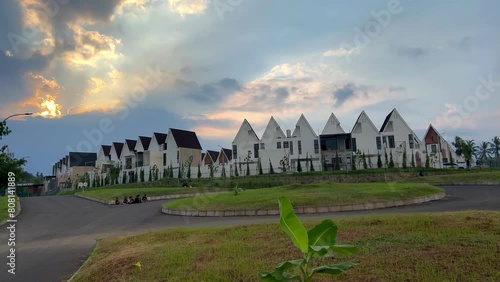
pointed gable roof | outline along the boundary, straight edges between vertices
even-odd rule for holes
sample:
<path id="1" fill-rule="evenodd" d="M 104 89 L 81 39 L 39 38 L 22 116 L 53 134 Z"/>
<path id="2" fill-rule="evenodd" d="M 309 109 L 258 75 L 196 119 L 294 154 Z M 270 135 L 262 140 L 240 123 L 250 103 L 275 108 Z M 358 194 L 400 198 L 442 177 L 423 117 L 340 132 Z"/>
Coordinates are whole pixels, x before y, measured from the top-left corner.
<path id="1" fill-rule="evenodd" d="M 280 126 L 274 118 L 272 115 L 268 123 L 262 136 L 262 140 L 263 139 L 268 136 L 274 136 L 277 138 L 286 138 L 286 136 Z"/>
<path id="2" fill-rule="evenodd" d="M 95 163 L 97 159 L 97 154 L 95 153 L 81 152 L 69 152 L 68 159 L 69 157 L 69 167 L 74 167 L 78 166 L 82 167 L 91 166 L 95 166 Z"/>
<path id="3" fill-rule="evenodd" d="M 178 129 L 174 129 L 170 128 L 170 132 L 172 135 L 177 146 L 177 147 L 181 148 L 202 149 L 201 145 L 195 132 L 191 131 L 182 130 Z"/>
<path id="4" fill-rule="evenodd" d="M 243 137 L 243 139 L 247 139 L 248 134 L 250 133 L 250 137 L 251 135 L 255 140 L 256 141 L 260 141 L 259 137 L 257 135 L 250 124 L 247 120 L 248 119 L 244 119 L 233 141 L 233 144 L 238 138 Z"/>
<path id="5" fill-rule="evenodd" d="M 387 128 L 388 123 L 396 117 L 398 117 L 402 122 L 408 129 L 409 131 L 414 132 L 402 117 L 399 113 L 395 107 L 387 116 L 380 130 L 380 132 L 385 132 Z"/>
<path id="6" fill-rule="evenodd" d="M 109 157 L 110 155 L 111 147 L 113 146 L 109 145 L 101 145 L 102 150 L 104 154 L 104 156 Z"/>
<path id="7" fill-rule="evenodd" d="M 364 110 L 363 110 L 358 117 L 358 118 L 355 123 L 353 129 L 352 127 L 351 133 L 355 133 L 355 131 L 357 127 L 361 120 L 365 119 L 369 122 L 368 123 L 372 128 L 375 132 L 379 132 L 378 128 L 375 125 L 369 117 Z"/>
<path id="8" fill-rule="evenodd" d="M 152 138 L 150 137 L 143 136 L 139 136 L 139 139 L 141 143 L 144 150 L 144 151 L 148 151 L 150 143 Z"/>
<path id="9" fill-rule="evenodd" d="M 340 122 L 334 114 L 333 112 L 332 112 L 321 134 L 323 135 L 332 134 L 340 134 L 345 133 L 344 129 L 341 127 Z"/>
<path id="10" fill-rule="evenodd" d="M 116 154 L 118 159 L 120 159 L 124 144 L 124 143 L 117 142 L 113 142 L 112 145 L 114 147 L 115 151 Z"/>
<path id="11" fill-rule="evenodd" d="M 424 137 L 424 141 L 426 144 L 430 143 L 432 143 L 430 144 L 439 142 L 439 139 L 441 139 L 445 141 L 446 143 L 446 141 L 441 135 L 433 126 L 434 125 L 430 124 L 428 129 Z M 438 138 L 438 140 L 435 140 L 434 136 Z"/>
<path id="12" fill-rule="evenodd" d="M 314 131 L 314 130 L 309 123 L 303 114 L 301 114 L 296 124 L 296 127 L 292 135 L 294 137 L 301 137 L 301 134 L 303 134 L 305 129 L 309 130 L 315 138 L 317 138 L 317 134 Z"/>
<path id="13" fill-rule="evenodd" d="M 164 144 L 166 142 L 167 134 L 163 133 L 156 133 L 155 131 L 154 135 L 158 145 Z"/>
<path id="14" fill-rule="evenodd" d="M 231 161 L 232 159 L 232 150 L 224 148 L 222 148 L 221 152 L 224 153 L 228 161 Z"/>
<path id="15" fill-rule="evenodd" d="M 130 152 L 134 152 L 135 150 L 135 148 L 137 141 L 135 140 L 126 139 L 125 141 L 127 145 L 128 149 Z"/>
<path id="16" fill-rule="evenodd" d="M 212 162 L 214 163 L 216 162 L 218 158 L 218 154 L 219 154 L 217 151 L 207 150 L 207 152 L 205 156 L 206 158 L 207 156 L 211 158 Z"/>

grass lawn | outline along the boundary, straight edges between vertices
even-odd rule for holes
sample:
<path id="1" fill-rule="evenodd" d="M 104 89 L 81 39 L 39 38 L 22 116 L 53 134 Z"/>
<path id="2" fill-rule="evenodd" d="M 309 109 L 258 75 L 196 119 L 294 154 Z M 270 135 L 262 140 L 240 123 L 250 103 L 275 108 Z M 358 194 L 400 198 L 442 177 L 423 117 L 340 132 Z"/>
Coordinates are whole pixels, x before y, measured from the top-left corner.
<path id="1" fill-rule="evenodd" d="M 163 206 L 176 209 L 223 210 L 248 209 L 265 209 L 278 208 L 278 200 L 280 196 L 287 196 L 295 207 L 320 206 L 326 206 L 338 204 L 365 203 L 363 202 L 403 199 L 438 193 L 444 190 L 424 183 L 415 184 L 407 183 L 344 183 L 322 182 L 317 182 L 309 184 L 294 184 L 265 189 L 247 190 L 238 195 L 234 195 L 233 191 L 214 195 L 181 199 L 169 202 Z"/>
<path id="2" fill-rule="evenodd" d="M 479 171 L 475 170 L 470 172 L 464 172 L 459 174 L 441 175 L 434 175 L 408 179 L 407 181 L 414 182 L 439 183 L 462 182 L 483 182 L 500 181 L 500 170 L 492 170 L 492 171 L 484 169 L 484 171 Z"/>
<path id="3" fill-rule="evenodd" d="M 191 188 L 183 187 L 168 188 L 141 187 L 137 188 L 95 188 L 77 192 L 83 195 L 101 199 L 113 200 L 117 197 L 121 200 L 126 196 L 130 196 L 134 197 L 138 194 L 142 195 L 147 193 L 147 196 L 154 196 L 171 195 L 180 194 L 201 193 L 214 192 L 218 191 L 218 188 L 195 187 Z"/>
<path id="4" fill-rule="evenodd" d="M 361 264 L 335 278 L 341 281 L 500 281 L 499 256 L 500 212 L 464 212 L 357 217 L 334 220 L 339 227 L 338 243 L 352 244 L 359 248 L 359 252 L 351 257 L 324 258 L 321 264 L 331 264 L 342 261 L 357 261 Z M 100 240 L 96 249 L 75 278 L 74 282 L 94 281 L 258 281 L 257 275 L 259 271 L 272 270 L 274 266 L 284 260 L 300 258 L 301 254 L 293 245 L 287 235 L 279 229 L 279 222 L 274 223 L 214 228 L 184 229 L 179 228 L 127 237 L 113 237 Z M 333 281 L 329 276 L 316 275 L 317 281 Z M 308 229 L 318 222 L 305 222 Z M 137 262 L 141 262 L 142 270 L 133 265 Z"/>
<path id="5" fill-rule="evenodd" d="M 0 221 L 2 221 L 8 218 L 8 197 L 6 196 L 0 196 Z"/>

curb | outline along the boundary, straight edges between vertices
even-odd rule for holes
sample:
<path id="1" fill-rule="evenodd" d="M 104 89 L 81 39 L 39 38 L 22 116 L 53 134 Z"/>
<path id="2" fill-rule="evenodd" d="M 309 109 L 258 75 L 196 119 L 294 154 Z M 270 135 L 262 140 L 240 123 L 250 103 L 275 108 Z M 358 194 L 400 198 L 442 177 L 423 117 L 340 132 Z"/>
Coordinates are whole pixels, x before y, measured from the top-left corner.
<path id="1" fill-rule="evenodd" d="M 14 215 L 14 218 L 15 220 L 21 211 L 21 204 L 20 197 L 17 197 L 16 204 L 16 211 Z M 7 220 L 4 220 L 0 222 L 0 226 L 2 226 L 6 223 L 7 223 L 9 219 L 5 219 Z"/>
<path id="2" fill-rule="evenodd" d="M 330 206 L 316 207 L 295 207 L 294 210 L 296 214 L 309 214 L 326 213 L 350 211 L 359 211 L 381 209 L 403 206 L 420 204 L 432 201 L 440 200 L 448 196 L 443 192 L 440 193 L 417 197 L 404 200 L 393 200 L 377 202 L 371 202 L 352 204 L 347 204 Z M 279 209 L 240 210 L 179 210 L 162 207 L 162 213 L 170 215 L 174 215 L 198 217 L 221 217 L 244 216 L 256 216 L 279 215 Z"/>
<path id="3" fill-rule="evenodd" d="M 72 282 L 77 275 L 81 270 L 83 266 L 87 263 L 90 257 L 96 250 L 100 242 L 100 239 L 95 240 L 97 241 L 96 245 L 93 249 L 91 253 L 88 257 L 87 259 L 78 269 L 66 282 Z"/>
<path id="4" fill-rule="evenodd" d="M 152 196 L 148 197 L 148 201 L 157 201 L 161 200 L 178 199 L 192 197 L 203 195 L 214 194 L 223 193 L 221 192 L 209 192 L 205 193 L 201 193 L 179 194 L 170 195 L 156 196 Z M 90 197 L 77 193 L 73 194 L 78 197 L 92 201 L 101 203 L 107 205 L 111 205 L 115 206 L 115 200 L 108 200 Z M 119 204 L 122 205 L 124 204 Z"/>
<path id="5" fill-rule="evenodd" d="M 435 186 L 500 186 L 500 181 L 486 181 L 482 182 L 458 182 L 438 183 L 428 183 Z"/>

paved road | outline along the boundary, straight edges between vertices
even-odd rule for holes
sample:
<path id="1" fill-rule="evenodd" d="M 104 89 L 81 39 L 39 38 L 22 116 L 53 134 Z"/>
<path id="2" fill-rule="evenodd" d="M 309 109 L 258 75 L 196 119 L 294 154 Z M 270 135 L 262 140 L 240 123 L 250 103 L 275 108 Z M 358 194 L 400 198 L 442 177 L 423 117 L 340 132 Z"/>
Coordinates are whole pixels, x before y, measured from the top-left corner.
<path id="1" fill-rule="evenodd" d="M 22 198 L 22 213 L 17 217 L 16 234 L 16 275 L 7 273 L 8 238 L 7 225 L 2 226 L 0 230 L 0 281 L 45 282 L 65 281 L 75 272 L 86 259 L 95 246 L 96 239 L 113 235 L 123 235 L 143 232 L 172 227 L 194 227 L 243 224 L 276 221 L 278 216 L 251 217 L 206 218 L 173 216 L 164 215 L 160 211 L 161 201 L 135 205 L 119 206 L 109 206 L 71 196 L 53 196 L 34 198 Z M 454 187 L 443 187 L 449 195 L 446 199 L 421 205 L 393 208 L 382 210 L 313 215 L 305 215 L 301 218 L 330 218 L 352 216 L 396 213 L 453 211 L 466 210 L 500 210 L 500 186 L 456 186 Z"/>

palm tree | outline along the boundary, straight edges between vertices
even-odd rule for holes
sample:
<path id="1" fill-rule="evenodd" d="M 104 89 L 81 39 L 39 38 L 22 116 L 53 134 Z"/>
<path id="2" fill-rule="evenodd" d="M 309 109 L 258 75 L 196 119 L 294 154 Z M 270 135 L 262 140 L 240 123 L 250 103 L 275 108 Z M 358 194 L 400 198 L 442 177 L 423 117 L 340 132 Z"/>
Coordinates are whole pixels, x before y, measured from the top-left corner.
<path id="1" fill-rule="evenodd" d="M 490 153 L 492 154 L 496 161 L 496 166 L 498 166 L 500 161 L 500 138 L 497 136 L 495 136 L 490 144 Z"/>
<path id="2" fill-rule="evenodd" d="M 465 140 L 458 136 L 455 137 L 455 142 L 452 142 L 452 144 L 456 149 L 455 153 L 459 156 L 463 156 L 464 157 L 466 162 L 467 168 L 470 168 L 471 164 L 472 156 L 476 154 L 476 148 L 474 140 Z"/>
<path id="3" fill-rule="evenodd" d="M 489 150 L 490 144 L 491 143 L 483 141 L 477 146 L 475 146 L 475 148 L 477 155 L 477 160 L 483 164 L 484 164 L 489 157 L 491 156 L 489 155 L 490 149 Z"/>

